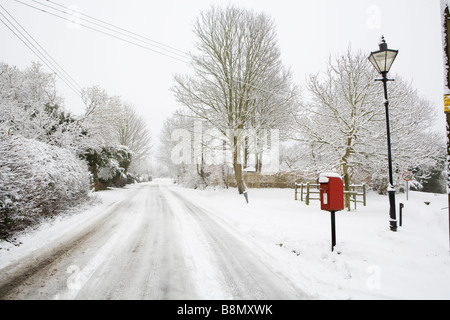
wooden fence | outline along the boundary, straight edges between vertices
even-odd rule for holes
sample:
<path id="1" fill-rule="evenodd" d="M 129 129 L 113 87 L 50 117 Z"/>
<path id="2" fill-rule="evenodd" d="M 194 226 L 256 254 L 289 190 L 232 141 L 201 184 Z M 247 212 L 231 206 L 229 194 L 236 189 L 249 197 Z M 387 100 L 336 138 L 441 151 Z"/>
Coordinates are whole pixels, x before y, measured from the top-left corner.
<path id="1" fill-rule="evenodd" d="M 298 200 L 298 194 L 300 188 L 300 200 L 303 202 L 305 198 L 305 204 L 309 205 L 311 200 L 320 200 L 320 184 L 303 183 L 299 184 L 295 183 L 295 200 Z M 346 199 L 345 203 L 349 212 L 351 209 L 351 203 L 354 203 L 354 208 L 356 211 L 357 203 L 361 203 L 366 207 L 366 185 L 365 184 L 361 185 L 351 185 L 349 191 L 343 191 Z"/>

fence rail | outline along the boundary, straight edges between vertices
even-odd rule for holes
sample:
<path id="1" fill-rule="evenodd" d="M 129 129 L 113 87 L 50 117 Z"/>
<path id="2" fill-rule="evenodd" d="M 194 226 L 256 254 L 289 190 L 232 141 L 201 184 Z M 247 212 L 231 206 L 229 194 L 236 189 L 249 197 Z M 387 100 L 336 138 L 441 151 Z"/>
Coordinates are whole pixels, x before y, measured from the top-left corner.
<path id="1" fill-rule="evenodd" d="M 304 183 L 299 184 L 295 183 L 295 200 L 298 200 L 298 194 L 300 188 L 300 200 L 303 202 L 305 198 L 305 205 L 310 205 L 310 200 L 320 200 L 320 184 Z M 360 185 L 353 185 L 349 186 L 350 190 L 348 191 L 344 191 L 345 200 L 345 204 L 349 212 L 351 209 L 351 202 L 355 203 L 354 204 L 355 211 L 357 207 L 357 203 L 361 203 L 366 207 L 366 184 Z M 318 197 L 314 195 L 319 195 Z M 359 201 L 358 196 L 360 199 Z"/>

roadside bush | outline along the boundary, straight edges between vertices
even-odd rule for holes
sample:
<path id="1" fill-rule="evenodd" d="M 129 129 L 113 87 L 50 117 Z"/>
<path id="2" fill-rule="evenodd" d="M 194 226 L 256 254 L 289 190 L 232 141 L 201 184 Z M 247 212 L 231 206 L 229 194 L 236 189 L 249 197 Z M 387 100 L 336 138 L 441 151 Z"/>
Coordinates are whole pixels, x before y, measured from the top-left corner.
<path id="1" fill-rule="evenodd" d="M 88 164 L 90 173 L 92 174 L 93 181 L 93 187 L 95 191 L 104 190 L 110 187 L 124 187 L 127 183 L 127 170 L 130 165 L 132 157 L 132 153 L 124 146 L 120 146 L 116 147 L 103 147 L 99 150 L 92 149 L 88 149 L 82 158 L 85 159 Z"/>
<path id="2" fill-rule="evenodd" d="M 80 203 L 80 200 L 88 199 L 89 183 L 89 173 L 85 163 L 68 150 L 49 145 L 45 143 L 0 131 L 0 239 L 7 239 L 17 231 L 38 222 L 44 217 L 50 217 L 69 207 Z"/>

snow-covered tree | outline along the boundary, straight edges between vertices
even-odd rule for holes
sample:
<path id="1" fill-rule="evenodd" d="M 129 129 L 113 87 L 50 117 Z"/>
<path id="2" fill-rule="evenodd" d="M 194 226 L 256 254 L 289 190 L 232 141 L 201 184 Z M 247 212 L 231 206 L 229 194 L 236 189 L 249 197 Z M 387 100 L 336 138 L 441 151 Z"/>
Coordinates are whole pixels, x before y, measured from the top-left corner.
<path id="1" fill-rule="evenodd" d="M 144 120 L 130 104 L 124 104 L 119 96 L 111 96 L 103 89 L 97 86 L 82 89 L 82 98 L 85 105 L 85 113 L 77 123 L 86 130 L 89 144 L 85 144 L 85 149 L 84 158 L 88 160 L 90 169 L 94 177 L 94 183 L 97 189 L 101 189 L 111 184 L 118 185 L 115 181 L 119 178 L 119 170 L 122 175 L 127 174 L 127 170 L 131 164 L 129 162 L 126 167 L 122 166 L 117 166 L 119 163 L 116 158 L 123 153 L 127 154 L 126 158 L 135 162 L 134 168 L 139 167 L 139 162 L 149 155 L 151 147 L 151 136 L 147 126 Z"/>
<path id="2" fill-rule="evenodd" d="M 83 102 L 85 105 L 85 111 L 83 117 L 77 122 L 88 130 L 93 146 L 115 146 L 120 144 L 118 138 L 117 130 L 124 121 L 126 117 L 120 97 L 116 96 L 111 96 L 103 89 L 98 86 L 92 86 L 94 87 L 83 88 L 81 93 Z"/>
<path id="3" fill-rule="evenodd" d="M 307 88 L 313 100 L 304 104 L 298 117 L 298 122 L 303 139 L 307 140 L 314 152 L 325 156 L 330 169 L 339 169 L 343 175 L 345 190 L 349 190 L 351 171 L 361 169 L 360 166 L 367 162 L 362 160 L 370 154 L 378 154 L 379 150 L 374 135 L 382 135 L 380 131 L 374 131 L 373 123 L 382 124 L 383 116 L 383 109 L 379 107 L 379 97 L 377 89 L 373 82 L 376 76 L 374 72 L 370 67 L 367 58 L 360 52 L 354 55 L 349 49 L 346 54 L 338 57 L 335 62 L 330 59 L 324 75 L 316 74 L 310 76 L 307 82 Z"/>
<path id="4" fill-rule="evenodd" d="M 379 188 L 387 175 L 386 121 L 382 93 L 379 83 L 374 81 L 378 76 L 368 61 L 366 54 L 349 50 L 344 54 L 329 60 L 325 74 L 310 75 L 307 86 L 312 101 L 304 103 L 297 117 L 299 128 L 297 139 L 303 141 L 309 146 L 312 155 L 320 154 L 320 159 L 316 157 L 312 160 L 321 167 L 326 166 L 330 169 L 338 169 L 343 176 L 347 191 L 353 177 L 370 178 Z M 420 97 L 418 93 L 399 76 L 395 76 L 396 81 L 390 83 L 390 119 L 394 170 L 398 173 L 437 162 L 441 142 L 437 135 L 429 130 L 436 114 L 430 102 Z"/>
<path id="5" fill-rule="evenodd" d="M 119 145 L 127 146 L 133 155 L 133 162 L 138 163 L 149 155 L 152 145 L 151 134 L 144 119 L 140 116 L 132 105 L 128 104 L 123 104 L 123 115 L 124 115 L 116 128 L 117 137 Z"/>
<path id="6" fill-rule="evenodd" d="M 194 130 L 194 118 L 186 114 L 179 110 L 164 122 L 162 130 L 160 134 L 160 143 L 157 156 L 159 161 L 167 167 L 170 175 L 176 179 L 176 181 L 184 183 L 187 186 L 196 188 L 204 185 L 200 177 L 197 173 L 196 166 L 202 166 L 202 163 L 194 164 L 193 154 L 194 142 L 193 132 Z"/>
<path id="7" fill-rule="evenodd" d="M 292 85 L 290 73 L 282 66 L 274 21 L 264 14 L 229 6 L 224 9 L 219 7 L 213 7 L 200 15 L 193 26 L 197 41 L 194 45 L 199 53 L 191 55 L 191 65 L 195 76 L 176 75 L 176 85 L 173 90 L 178 101 L 191 110 L 193 114 L 207 122 L 227 139 L 228 146 L 232 150 L 234 171 L 239 193 L 243 192 L 245 188 L 242 176 L 242 151 L 244 140 L 241 135 L 244 130 L 252 127 L 269 129 L 274 126 L 276 117 L 284 117 L 284 126 L 288 124 L 286 115 L 293 110 L 298 92 L 296 87 Z"/>
<path id="8" fill-rule="evenodd" d="M 50 143 L 59 143 L 53 134 L 58 124 L 59 120 L 55 112 L 62 107 L 63 99 L 57 95 L 55 83 L 56 79 L 54 74 L 43 72 L 41 63 L 32 63 L 31 66 L 23 71 L 0 62 L 0 121 L 8 125 L 10 129 L 21 134 L 24 137 Z"/>
<path id="9" fill-rule="evenodd" d="M 43 216 L 52 215 L 85 199 L 90 185 L 88 167 L 96 189 L 110 185 L 122 186 L 128 182 L 126 174 L 131 162 L 133 151 L 142 155 L 149 151 L 145 143 L 139 145 L 136 136 L 141 138 L 140 142 L 148 139 L 140 118 L 128 108 L 124 107 L 120 97 L 110 96 L 99 87 L 85 88 L 81 94 L 86 106 L 85 114 L 80 117 L 74 116 L 65 111 L 62 98 L 58 95 L 55 84 L 55 74 L 45 72 L 40 63 L 32 63 L 30 67 L 22 70 L 4 63 L 0 64 L 0 237 L 7 237 L 17 228 L 36 222 Z M 128 131 L 132 133 L 121 138 L 121 133 Z M 130 150 L 124 142 L 135 149 Z"/>

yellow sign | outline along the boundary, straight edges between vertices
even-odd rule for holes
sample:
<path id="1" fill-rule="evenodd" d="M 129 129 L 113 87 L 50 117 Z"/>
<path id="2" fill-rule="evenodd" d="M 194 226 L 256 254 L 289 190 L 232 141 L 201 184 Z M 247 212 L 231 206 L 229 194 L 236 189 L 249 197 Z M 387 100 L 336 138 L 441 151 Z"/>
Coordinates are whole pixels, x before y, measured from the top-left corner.
<path id="1" fill-rule="evenodd" d="M 444 95 L 444 109 L 445 113 L 450 113 L 450 95 Z"/>

